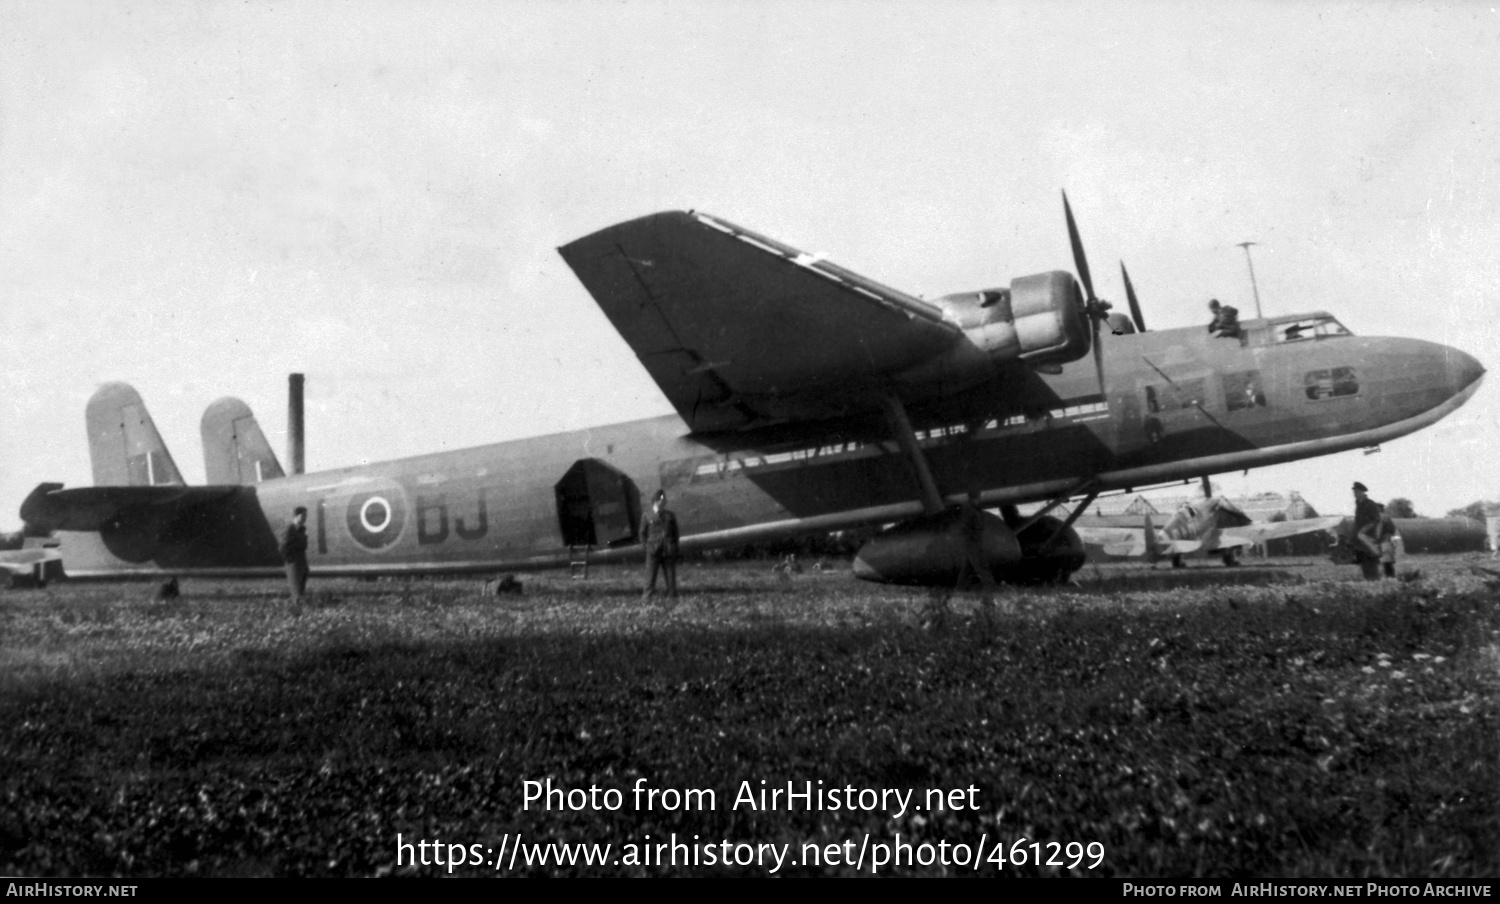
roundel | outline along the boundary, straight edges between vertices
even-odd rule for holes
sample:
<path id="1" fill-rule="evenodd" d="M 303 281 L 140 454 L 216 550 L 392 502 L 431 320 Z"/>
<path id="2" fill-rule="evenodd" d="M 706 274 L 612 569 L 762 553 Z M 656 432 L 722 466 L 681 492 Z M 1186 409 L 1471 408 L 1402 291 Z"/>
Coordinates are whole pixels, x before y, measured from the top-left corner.
<path id="1" fill-rule="evenodd" d="M 376 551 L 389 547 L 399 539 L 406 523 L 408 510 L 404 491 L 394 482 L 382 481 L 374 487 L 355 493 L 346 504 L 346 524 L 350 534 L 357 544 L 366 549 Z"/>

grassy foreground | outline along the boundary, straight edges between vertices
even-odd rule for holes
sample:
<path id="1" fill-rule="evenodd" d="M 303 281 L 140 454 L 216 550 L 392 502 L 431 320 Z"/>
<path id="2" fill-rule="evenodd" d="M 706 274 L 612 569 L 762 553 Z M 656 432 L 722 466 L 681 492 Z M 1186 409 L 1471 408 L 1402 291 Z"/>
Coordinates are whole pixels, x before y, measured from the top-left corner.
<path id="1" fill-rule="evenodd" d="M 0 874 L 55 876 L 448 874 L 413 848 L 398 865 L 397 839 L 461 844 L 485 865 L 462 865 L 453 875 L 769 874 L 775 861 L 726 866 L 639 847 L 668 841 L 790 846 L 778 874 L 870 874 L 873 858 L 845 865 L 863 845 L 923 845 L 946 858 L 885 863 L 881 874 L 1193 876 L 1492 876 L 1500 873 L 1500 596 L 1456 558 L 1412 561 L 1425 575 L 1412 583 L 1361 584 L 1350 568 L 1310 562 L 1169 572 L 1127 568 L 1085 569 L 1074 588 L 1005 592 L 992 612 L 961 596 L 944 613 L 923 592 L 866 585 L 838 573 L 776 578 L 766 566 L 685 566 L 685 597 L 671 610 L 638 601 L 634 571 L 601 571 L 588 581 L 522 575 L 523 595 L 484 597 L 479 581 L 315 582 L 313 603 L 291 612 L 277 583 L 187 581 L 180 601 L 153 602 L 148 585 L 79 585 L 0 593 Z M 917 807 L 930 789 L 961 792 L 943 808 L 838 808 L 735 806 L 739 790 L 784 789 L 913 789 Z M 518 832 L 526 843 L 581 842 L 614 845 L 604 865 L 508 862 Z M 560 790 L 599 788 L 593 801 L 526 801 L 524 781 L 547 781 Z M 636 785 L 660 791 L 713 790 L 695 801 L 633 798 Z M 1068 857 L 1067 843 L 1102 844 L 1100 859 Z M 812 866 L 803 845 L 817 844 L 824 855 Z M 617 810 L 598 794 L 621 791 Z"/>

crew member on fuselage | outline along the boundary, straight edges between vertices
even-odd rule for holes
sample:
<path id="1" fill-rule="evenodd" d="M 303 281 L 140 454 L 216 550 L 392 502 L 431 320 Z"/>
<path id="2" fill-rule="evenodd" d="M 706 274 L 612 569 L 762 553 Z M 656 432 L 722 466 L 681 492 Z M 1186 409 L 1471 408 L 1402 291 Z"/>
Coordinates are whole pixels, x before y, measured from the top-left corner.
<path id="1" fill-rule="evenodd" d="M 1212 315 L 1212 319 L 1208 327 L 1209 334 L 1215 337 L 1236 338 L 1240 335 L 1237 309 L 1231 306 L 1223 305 L 1216 299 L 1211 299 L 1208 305 Z"/>

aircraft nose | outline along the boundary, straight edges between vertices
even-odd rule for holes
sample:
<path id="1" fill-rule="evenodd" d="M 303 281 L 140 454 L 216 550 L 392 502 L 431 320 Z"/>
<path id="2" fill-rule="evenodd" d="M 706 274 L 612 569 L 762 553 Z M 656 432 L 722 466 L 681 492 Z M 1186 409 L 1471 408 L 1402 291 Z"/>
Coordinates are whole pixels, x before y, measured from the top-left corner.
<path id="1" fill-rule="evenodd" d="M 1456 394 L 1466 389 L 1484 376 L 1485 368 L 1473 357 L 1457 349 L 1449 348 L 1446 351 L 1446 372 L 1450 388 Z"/>

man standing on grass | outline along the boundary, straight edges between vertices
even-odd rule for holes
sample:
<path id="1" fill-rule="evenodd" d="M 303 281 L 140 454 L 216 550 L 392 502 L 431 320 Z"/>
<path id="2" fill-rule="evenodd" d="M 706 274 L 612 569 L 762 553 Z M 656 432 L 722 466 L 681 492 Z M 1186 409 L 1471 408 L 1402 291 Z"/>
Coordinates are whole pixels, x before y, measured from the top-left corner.
<path id="1" fill-rule="evenodd" d="M 1376 580 L 1380 578 L 1380 570 L 1381 558 L 1378 546 L 1372 546 L 1369 539 L 1380 520 L 1381 509 L 1378 503 L 1368 497 L 1367 487 L 1360 482 L 1355 482 L 1352 488 L 1356 503 L 1355 507 L 1352 537 L 1350 543 L 1356 562 L 1360 567 L 1364 580 Z M 1371 533 L 1366 532 L 1367 527 L 1371 528 Z"/>
<path id="2" fill-rule="evenodd" d="M 305 526 L 307 510 L 304 506 L 297 506 L 283 533 L 280 544 L 280 552 L 284 561 L 293 604 L 300 603 L 304 595 L 309 572 L 306 554 L 308 545 L 307 531 Z"/>
<path id="3" fill-rule="evenodd" d="M 642 597 L 643 601 L 654 597 L 658 570 L 663 573 L 668 597 L 674 600 L 677 596 L 676 565 L 679 554 L 679 530 L 675 515 L 665 507 L 666 498 L 663 490 L 658 490 L 654 496 L 652 512 L 642 523 L 642 540 L 646 553 L 646 566 L 647 578 Z"/>

